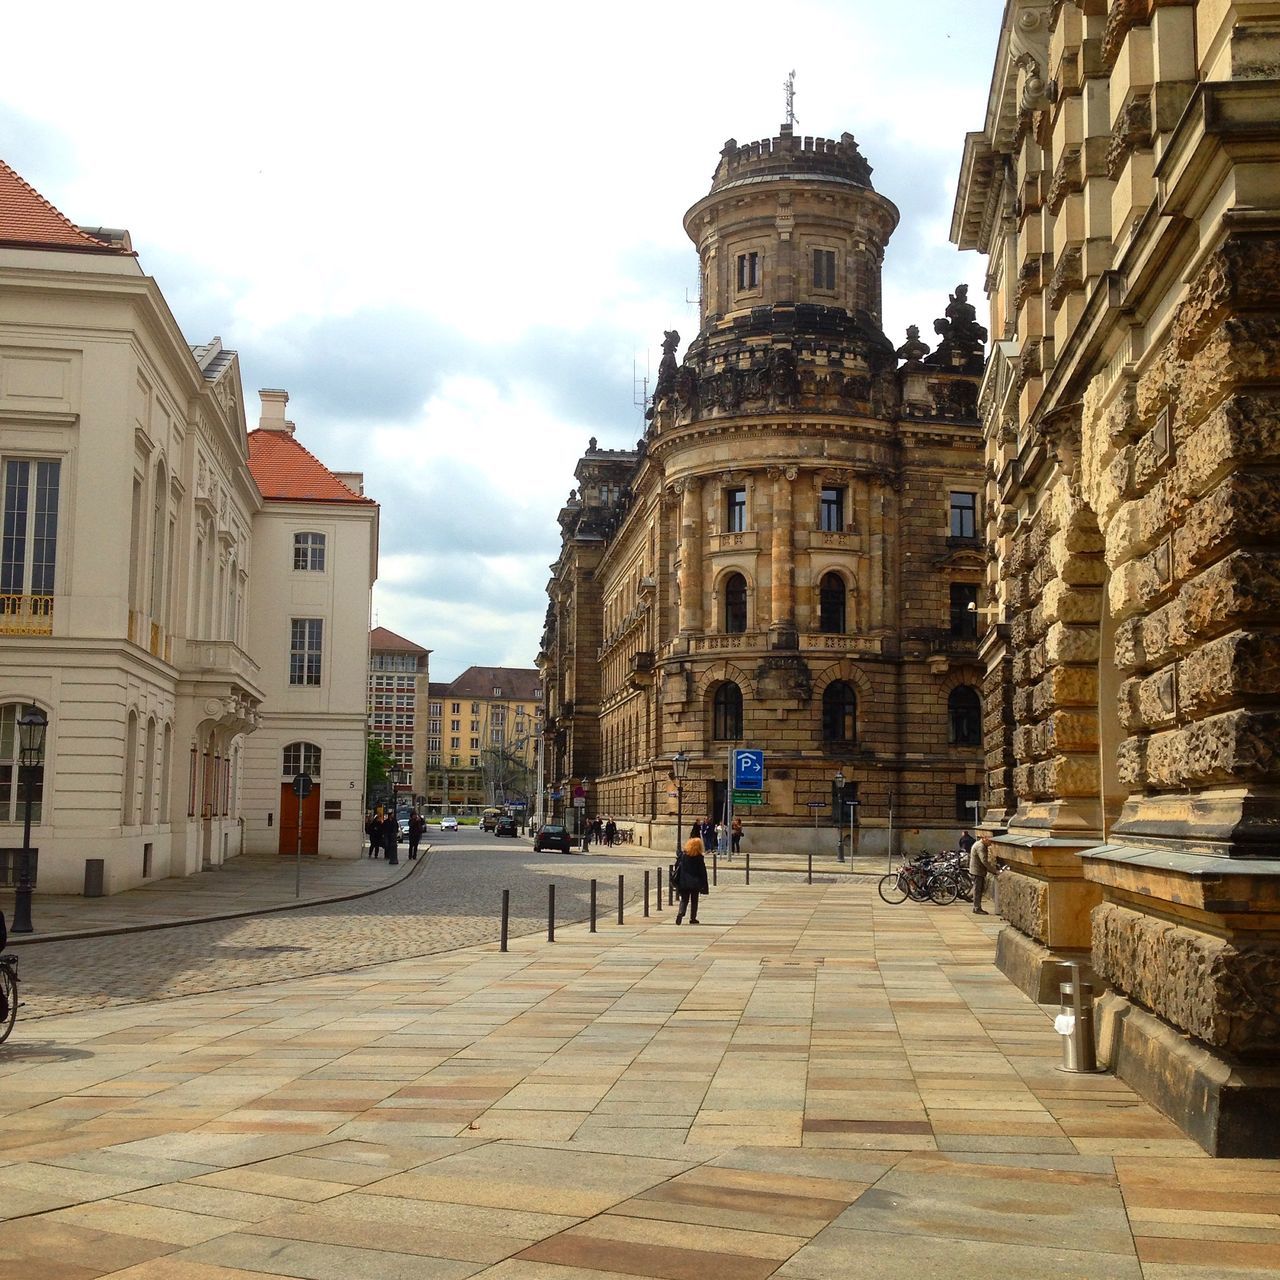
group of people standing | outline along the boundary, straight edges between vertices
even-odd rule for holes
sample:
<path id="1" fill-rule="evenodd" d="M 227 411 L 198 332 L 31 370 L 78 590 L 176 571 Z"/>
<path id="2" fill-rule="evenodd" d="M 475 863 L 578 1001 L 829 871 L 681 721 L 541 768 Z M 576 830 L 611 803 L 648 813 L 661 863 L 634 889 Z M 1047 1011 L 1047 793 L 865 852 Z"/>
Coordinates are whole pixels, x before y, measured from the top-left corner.
<path id="1" fill-rule="evenodd" d="M 604 818 L 598 816 L 585 822 L 583 830 L 583 847 L 584 851 L 593 843 L 612 846 L 621 842 L 619 829 L 613 817 Z"/>
<path id="2" fill-rule="evenodd" d="M 398 849 L 401 839 L 399 821 L 394 813 L 388 812 L 381 817 L 375 812 L 368 815 L 365 826 L 365 832 L 369 841 L 368 857 L 375 858 L 383 853 L 389 865 L 399 865 Z M 422 836 L 426 827 L 426 820 L 416 811 L 410 815 L 407 828 L 408 858 L 416 861 Z"/>
<path id="3" fill-rule="evenodd" d="M 714 823 L 709 815 L 700 820 L 695 820 L 690 829 L 689 839 L 700 839 L 704 852 L 709 849 L 717 851 L 720 856 L 732 857 L 739 852 L 744 830 L 741 818 L 734 817 L 730 823 Z"/>

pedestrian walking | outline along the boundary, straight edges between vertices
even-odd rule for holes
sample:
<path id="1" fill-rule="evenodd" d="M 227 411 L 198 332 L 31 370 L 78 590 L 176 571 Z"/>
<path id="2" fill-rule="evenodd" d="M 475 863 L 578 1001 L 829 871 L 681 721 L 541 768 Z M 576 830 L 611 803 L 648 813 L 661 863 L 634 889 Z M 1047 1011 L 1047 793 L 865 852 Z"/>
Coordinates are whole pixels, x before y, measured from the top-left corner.
<path id="1" fill-rule="evenodd" d="M 740 851 L 740 846 L 744 831 L 743 824 L 740 818 L 734 817 L 731 826 L 731 856 L 737 855 Z"/>
<path id="2" fill-rule="evenodd" d="M 677 890 L 681 900 L 675 923 L 680 926 L 687 911 L 692 925 L 701 924 L 698 915 L 700 896 L 710 892 L 705 862 L 703 841 L 692 837 L 685 845 L 677 866 Z"/>
<path id="3" fill-rule="evenodd" d="M 617 827 L 613 818 L 609 817 L 604 826 L 604 842 L 606 846 L 614 846 L 617 834 Z"/>
<path id="4" fill-rule="evenodd" d="M 591 820 L 585 820 L 582 832 L 582 852 L 585 853 L 589 852 L 593 831 L 593 824 Z"/>
<path id="5" fill-rule="evenodd" d="M 969 851 L 969 868 L 973 881 L 973 914 L 987 914 L 981 904 L 988 874 L 995 874 L 994 855 L 989 838 L 983 835 L 974 842 Z"/>
<path id="6" fill-rule="evenodd" d="M 389 865 L 398 865 L 399 860 L 397 850 L 399 838 L 399 830 L 397 818 L 393 812 L 389 812 L 382 824 L 382 842 L 386 855 L 386 859 Z"/>
<path id="7" fill-rule="evenodd" d="M 365 826 L 365 831 L 369 841 L 369 848 L 368 857 L 377 858 L 381 843 L 381 824 L 376 814 L 370 811 Z"/>
<path id="8" fill-rule="evenodd" d="M 420 842 L 426 826 L 426 822 L 416 810 L 411 814 L 408 827 L 409 843 L 409 851 L 408 856 L 410 860 L 416 860 Z"/>
<path id="9" fill-rule="evenodd" d="M 968 854 L 975 842 L 975 838 L 968 829 L 964 829 L 957 843 L 958 850 L 963 853 Z"/>

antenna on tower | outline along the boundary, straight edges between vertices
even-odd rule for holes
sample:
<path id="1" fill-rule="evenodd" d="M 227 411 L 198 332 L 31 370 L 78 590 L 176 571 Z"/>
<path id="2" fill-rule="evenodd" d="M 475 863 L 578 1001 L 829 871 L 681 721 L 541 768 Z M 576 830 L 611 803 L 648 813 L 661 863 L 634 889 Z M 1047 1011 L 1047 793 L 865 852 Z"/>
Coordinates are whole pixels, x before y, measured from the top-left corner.
<path id="1" fill-rule="evenodd" d="M 646 369 L 643 375 L 638 375 L 638 366 L 633 355 L 633 405 L 641 410 L 642 414 L 647 410 L 649 403 L 648 387 L 649 377 L 649 354 L 646 350 Z"/>
<path id="2" fill-rule="evenodd" d="M 786 123 L 793 126 L 798 122 L 794 109 L 795 89 L 795 72 L 793 68 L 788 74 L 784 84 L 786 111 Z"/>

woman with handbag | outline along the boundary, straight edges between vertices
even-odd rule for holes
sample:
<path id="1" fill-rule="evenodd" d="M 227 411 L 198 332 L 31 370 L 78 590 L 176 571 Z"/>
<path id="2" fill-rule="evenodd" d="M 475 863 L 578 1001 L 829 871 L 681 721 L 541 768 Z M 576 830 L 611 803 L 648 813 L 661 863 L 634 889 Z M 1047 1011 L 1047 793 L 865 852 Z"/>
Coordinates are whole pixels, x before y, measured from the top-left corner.
<path id="1" fill-rule="evenodd" d="M 708 878 L 705 863 L 703 842 L 697 838 L 691 838 L 685 845 L 677 867 L 677 889 L 680 899 L 680 905 L 675 922 L 679 926 L 688 910 L 691 924 L 699 924 L 698 914 L 699 896 L 709 892 Z"/>

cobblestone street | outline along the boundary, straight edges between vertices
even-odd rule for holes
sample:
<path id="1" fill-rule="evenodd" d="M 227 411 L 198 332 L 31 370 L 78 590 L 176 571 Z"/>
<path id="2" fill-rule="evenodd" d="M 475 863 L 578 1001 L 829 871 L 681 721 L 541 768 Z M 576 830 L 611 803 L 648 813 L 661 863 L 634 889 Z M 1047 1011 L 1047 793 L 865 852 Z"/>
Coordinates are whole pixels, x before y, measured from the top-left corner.
<path id="1" fill-rule="evenodd" d="M 262 915 L 111 936 L 53 941 L 20 949 L 22 1020 L 115 1005 L 251 986 L 280 979 L 329 973 L 497 940 L 502 889 L 511 889 L 511 936 L 545 930 L 547 883 L 556 883 L 558 921 L 584 920 L 589 911 L 589 879 L 597 877 L 600 919 L 616 919 L 617 874 L 624 874 L 626 897 L 639 908 L 643 871 L 658 867 L 660 856 L 644 860 L 532 852 L 526 840 L 508 841 L 459 833 L 458 839 L 440 841 L 417 871 L 384 891 L 357 899 Z"/>

